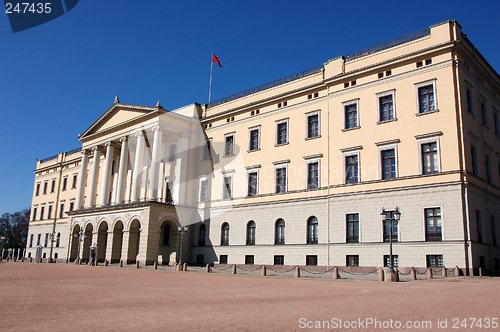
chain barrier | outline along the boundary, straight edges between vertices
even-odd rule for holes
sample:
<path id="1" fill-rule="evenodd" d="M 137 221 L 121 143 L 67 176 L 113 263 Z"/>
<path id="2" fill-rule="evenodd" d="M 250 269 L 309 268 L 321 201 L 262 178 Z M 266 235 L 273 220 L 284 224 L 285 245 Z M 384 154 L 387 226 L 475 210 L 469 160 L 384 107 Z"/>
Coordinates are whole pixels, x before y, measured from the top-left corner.
<path id="1" fill-rule="evenodd" d="M 262 267 L 265 265 L 261 265 L 260 267 L 253 269 L 245 269 L 240 267 L 236 265 L 237 270 L 248 271 L 248 272 L 252 272 L 262 269 Z"/>
<path id="2" fill-rule="evenodd" d="M 288 273 L 295 270 L 296 268 L 296 266 L 288 270 L 275 270 L 268 267 L 267 266 L 267 271 L 271 271 L 277 273 Z"/>
<path id="3" fill-rule="evenodd" d="M 381 269 L 382 268 L 378 268 L 373 271 L 364 273 L 360 272 L 352 272 L 346 271 L 340 268 L 340 267 L 336 267 L 338 268 L 338 270 L 351 275 L 368 275 L 374 273 L 375 273 Z"/>

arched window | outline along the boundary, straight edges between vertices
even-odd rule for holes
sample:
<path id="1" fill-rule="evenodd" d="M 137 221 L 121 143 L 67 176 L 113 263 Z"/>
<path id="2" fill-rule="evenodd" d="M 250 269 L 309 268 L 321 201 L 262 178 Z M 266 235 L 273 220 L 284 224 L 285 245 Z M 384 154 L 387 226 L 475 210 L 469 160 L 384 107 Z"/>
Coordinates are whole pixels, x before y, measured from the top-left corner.
<path id="1" fill-rule="evenodd" d="M 221 233 L 221 244 L 222 246 L 226 246 L 229 245 L 229 224 L 226 222 L 222 224 Z"/>
<path id="2" fill-rule="evenodd" d="M 318 222 L 317 217 L 313 216 L 308 219 L 307 226 L 307 243 L 310 244 L 317 244 L 318 242 Z"/>
<path id="3" fill-rule="evenodd" d="M 170 227 L 169 223 L 165 223 L 164 226 L 163 230 L 162 245 L 167 246 L 169 245 L 170 231 Z"/>
<path id="4" fill-rule="evenodd" d="M 56 240 L 56 247 L 59 247 L 60 245 L 60 235 L 61 237 L 60 233 L 57 233 Z"/>
<path id="5" fill-rule="evenodd" d="M 276 229 L 275 244 L 278 245 L 284 245 L 285 243 L 285 221 L 281 218 L 276 221 Z"/>
<path id="6" fill-rule="evenodd" d="M 205 224 L 202 223 L 200 226 L 199 231 L 199 240 L 198 245 L 201 246 L 205 246 L 205 240 L 206 228 Z"/>
<path id="7" fill-rule="evenodd" d="M 247 236 L 246 245 L 255 245 L 255 233 L 256 225 L 254 221 L 249 221 L 247 224 Z"/>

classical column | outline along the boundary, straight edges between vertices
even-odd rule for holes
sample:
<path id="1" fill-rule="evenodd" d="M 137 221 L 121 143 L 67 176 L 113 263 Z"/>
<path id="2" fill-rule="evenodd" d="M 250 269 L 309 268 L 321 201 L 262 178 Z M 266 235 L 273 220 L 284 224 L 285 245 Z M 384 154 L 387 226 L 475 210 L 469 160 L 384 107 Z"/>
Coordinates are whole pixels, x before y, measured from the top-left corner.
<path id="1" fill-rule="evenodd" d="M 108 205 L 109 201 L 110 185 L 110 179 L 113 162 L 113 157 L 114 149 L 110 141 L 106 145 L 106 155 L 103 173 L 101 185 L 100 202 L 99 206 L 104 206 Z"/>
<path id="2" fill-rule="evenodd" d="M 153 129 L 154 134 L 154 138 L 152 154 L 151 166 L 149 174 L 150 174 L 150 179 L 148 191 L 148 200 L 157 200 L 158 186 L 159 168 L 159 164 L 161 156 L 161 150 L 163 135 L 161 130 L 158 126 Z"/>
<path id="3" fill-rule="evenodd" d="M 100 151 L 98 147 L 94 147 L 93 150 L 93 161 L 91 179 L 90 183 L 89 196 L 87 202 L 87 207 L 91 208 L 95 206 L 96 196 L 97 185 L 97 181 L 99 174 L 100 155 Z"/>
<path id="4" fill-rule="evenodd" d="M 115 203 L 120 204 L 124 202 L 124 187 L 127 174 L 128 158 L 128 137 L 126 136 L 121 139 L 121 148 L 119 165 L 118 176 L 118 182 L 116 192 L 116 198 Z"/>
<path id="5" fill-rule="evenodd" d="M 78 182 L 77 201 L 76 199 L 75 209 L 78 210 L 82 208 L 83 206 L 83 202 L 85 191 L 86 176 L 87 172 L 88 160 L 88 151 L 86 150 L 82 150 L 82 156 L 80 172 Z"/>
<path id="6" fill-rule="evenodd" d="M 125 265 L 126 264 L 133 258 L 129 258 L 129 250 L 130 234 L 129 230 L 123 230 L 122 247 L 121 260 L 124 261 Z M 135 258 L 134 256 L 134 260 L 135 262 Z"/>
<path id="7" fill-rule="evenodd" d="M 188 137 L 179 137 L 178 141 L 177 154 L 177 158 L 175 166 L 175 174 L 174 193 L 173 193 L 175 204 L 184 204 L 185 202 L 187 171 L 188 164 L 187 161 L 189 141 Z"/>
<path id="8" fill-rule="evenodd" d="M 113 241 L 114 235 L 114 231 L 108 229 L 107 234 L 107 240 L 105 258 L 107 260 L 111 263 L 112 261 Z"/>
<path id="9" fill-rule="evenodd" d="M 145 146 L 145 142 L 144 137 L 142 132 L 136 133 L 137 141 L 137 145 L 136 149 L 134 166 L 133 173 L 131 201 L 135 202 L 139 200 L 140 191 L 141 187 L 141 180 L 142 176 L 144 152 Z"/>

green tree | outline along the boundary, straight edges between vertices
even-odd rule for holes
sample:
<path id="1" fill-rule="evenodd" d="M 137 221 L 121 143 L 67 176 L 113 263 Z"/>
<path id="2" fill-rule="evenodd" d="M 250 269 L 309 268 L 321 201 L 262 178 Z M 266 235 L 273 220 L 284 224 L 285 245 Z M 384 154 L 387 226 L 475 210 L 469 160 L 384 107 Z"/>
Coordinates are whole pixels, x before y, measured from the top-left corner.
<path id="1" fill-rule="evenodd" d="M 0 218 L 0 240 L 1 238 L 0 246 L 6 249 L 9 248 L 20 248 L 22 249 L 26 247 L 27 236 L 28 232 L 30 212 L 30 209 L 27 208 L 12 214 L 10 213 L 4 213 Z"/>

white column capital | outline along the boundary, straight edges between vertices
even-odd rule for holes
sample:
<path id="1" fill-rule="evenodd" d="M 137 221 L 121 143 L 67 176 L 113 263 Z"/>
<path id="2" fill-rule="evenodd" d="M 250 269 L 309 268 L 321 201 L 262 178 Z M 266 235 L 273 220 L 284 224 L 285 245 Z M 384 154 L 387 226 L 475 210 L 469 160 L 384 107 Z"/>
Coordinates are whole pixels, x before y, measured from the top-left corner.
<path id="1" fill-rule="evenodd" d="M 82 155 L 89 155 L 90 151 L 87 149 L 82 149 L 81 152 Z"/>
<path id="2" fill-rule="evenodd" d="M 119 139 L 121 143 L 128 141 L 128 136 L 124 136 Z"/>
<path id="3" fill-rule="evenodd" d="M 109 141 L 105 143 L 104 146 L 104 147 L 108 148 L 110 146 L 112 146 L 110 145 L 114 142 L 111 141 Z"/>
<path id="4" fill-rule="evenodd" d="M 144 136 L 142 131 L 140 131 L 134 134 L 134 136 L 138 138 L 142 136 Z"/>
<path id="5" fill-rule="evenodd" d="M 93 152 L 91 153 L 95 153 L 97 149 L 98 151 L 99 147 L 100 146 L 94 146 L 91 151 Z"/>

